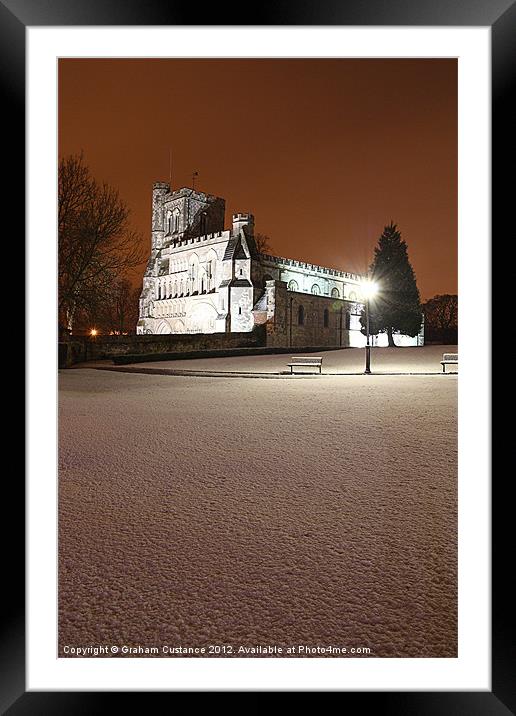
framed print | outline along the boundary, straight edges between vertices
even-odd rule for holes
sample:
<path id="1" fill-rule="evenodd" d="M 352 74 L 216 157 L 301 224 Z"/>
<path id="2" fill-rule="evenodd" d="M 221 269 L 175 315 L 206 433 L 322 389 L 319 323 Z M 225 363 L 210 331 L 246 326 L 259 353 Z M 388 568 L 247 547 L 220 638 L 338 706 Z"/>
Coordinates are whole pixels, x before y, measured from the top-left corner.
<path id="1" fill-rule="evenodd" d="M 151 2 L 119 8 L 110 3 L 39 3 L 3 0 L 0 8 L 7 133 L 18 154 L 7 190 L 15 215 L 27 217 L 27 393 L 26 602 L 23 593 L 23 537 L 10 534 L 7 571 L 14 576 L 1 644 L 5 674 L 2 706 L 7 713 L 99 711 L 103 692 L 206 691 L 337 691 L 388 712 L 503 714 L 515 709 L 502 558 L 506 535 L 504 484 L 490 483 L 490 216 L 501 223 L 510 203 L 498 173 L 508 160 L 508 80 L 514 70 L 513 3 L 447 6 L 349 3 L 249 12 L 229 21 L 209 7 L 200 25 L 190 11 Z M 77 300 L 78 223 L 86 210 L 74 214 L 66 272 L 61 255 L 63 176 L 82 177 L 93 217 L 108 210 L 120 218 L 110 249 L 97 251 L 93 277 Z M 385 319 L 392 296 L 381 247 L 397 245 L 404 257 L 409 252 L 403 286 L 418 281 L 416 328 L 404 317 Z M 431 299 L 459 295 L 461 364 L 456 376 L 457 339 L 432 343 Z M 115 315 L 99 307 L 123 267 L 135 315 L 120 307 Z M 8 483 L 9 503 L 24 511 L 20 484 Z M 90 223 L 79 251 L 92 251 Z M 344 378 L 359 387 L 338 397 Z M 495 191 L 490 205 L 491 145 Z"/>

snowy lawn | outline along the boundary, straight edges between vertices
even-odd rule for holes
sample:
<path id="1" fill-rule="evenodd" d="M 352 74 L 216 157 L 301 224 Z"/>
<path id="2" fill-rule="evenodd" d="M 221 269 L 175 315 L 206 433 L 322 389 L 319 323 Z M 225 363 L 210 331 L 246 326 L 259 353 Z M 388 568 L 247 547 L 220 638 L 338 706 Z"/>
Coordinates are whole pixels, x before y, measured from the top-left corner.
<path id="1" fill-rule="evenodd" d="M 157 361 L 133 364 L 137 367 L 177 370 L 196 370 L 222 372 L 253 372 L 266 373 L 291 372 L 287 365 L 290 361 L 291 354 L 276 354 L 217 358 L 183 359 L 171 361 Z M 371 367 L 373 372 L 399 372 L 438 373 L 442 372 L 441 360 L 444 352 L 457 352 L 457 346 L 448 346 L 439 345 L 414 348 L 371 348 Z M 361 348 L 330 350 L 324 352 L 307 350 L 306 355 L 323 355 L 322 373 L 354 373 L 363 372 L 365 363 L 365 350 Z M 457 371 L 457 366 L 447 366 L 447 372 Z M 297 368 L 299 372 L 309 369 Z"/>
<path id="2" fill-rule="evenodd" d="M 307 645 L 369 648 L 371 657 L 456 657 L 457 604 L 456 521 L 457 471 L 456 376 L 348 376 L 293 380 L 179 377 L 120 373 L 85 369 L 60 371 L 59 528 L 59 656 L 64 645 L 203 646 Z"/>

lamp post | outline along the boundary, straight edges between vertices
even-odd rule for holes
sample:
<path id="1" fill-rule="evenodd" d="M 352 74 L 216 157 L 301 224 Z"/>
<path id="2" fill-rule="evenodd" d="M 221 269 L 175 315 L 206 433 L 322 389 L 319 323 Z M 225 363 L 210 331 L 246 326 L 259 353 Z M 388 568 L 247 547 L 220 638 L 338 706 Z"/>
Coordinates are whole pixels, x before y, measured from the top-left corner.
<path id="1" fill-rule="evenodd" d="M 365 358 L 365 367 L 364 374 L 371 374 L 370 363 L 370 348 L 371 350 L 370 339 L 369 314 L 369 299 L 376 294 L 378 289 L 376 283 L 368 279 L 362 283 L 362 293 L 365 299 L 366 323 L 366 335 Z"/>
<path id="2" fill-rule="evenodd" d="M 97 343 L 96 342 L 96 336 L 98 335 L 98 331 L 95 327 L 90 330 L 90 339 L 93 344 Z M 86 361 L 87 359 L 88 347 L 88 340 L 85 345 L 85 356 L 84 360 Z M 94 354 L 93 350 L 89 353 Z"/>

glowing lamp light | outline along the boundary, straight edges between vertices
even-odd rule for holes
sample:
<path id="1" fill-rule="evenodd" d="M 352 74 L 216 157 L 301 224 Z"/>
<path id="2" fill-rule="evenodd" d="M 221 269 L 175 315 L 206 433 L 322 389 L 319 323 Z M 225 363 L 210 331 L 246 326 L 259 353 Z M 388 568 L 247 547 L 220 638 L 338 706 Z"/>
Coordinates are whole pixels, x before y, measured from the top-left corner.
<path id="1" fill-rule="evenodd" d="M 366 280 L 361 283 L 361 288 L 363 296 L 367 299 L 377 294 L 378 290 L 378 284 L 373 281 Z"/>
<path id="2" fill-rule="evenodd" d="M 369 307 L 369 299 L 378 292 L 378 286 L 374 281 L 366 280 L 361 283 L 362 294 L 365 300 L 366 326 L 366 344 L 365 348 L 366 354 L 365 374 L 371 374 L 370 361 L 370 354 L 371 350 L 370 341 Z"/>
<path id="3" fill-rule="evenodd" d="M 92 330 L 91 328 L 90 335 L 92 336 L 96 336 L 98 333 L 97 329 L 93 328 Z"/>

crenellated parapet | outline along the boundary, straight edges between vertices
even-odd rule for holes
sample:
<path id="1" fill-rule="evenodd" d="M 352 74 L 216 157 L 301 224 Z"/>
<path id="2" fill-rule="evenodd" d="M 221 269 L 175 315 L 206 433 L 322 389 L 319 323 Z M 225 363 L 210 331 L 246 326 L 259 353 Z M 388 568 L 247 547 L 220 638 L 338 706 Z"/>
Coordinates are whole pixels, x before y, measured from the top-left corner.
<path id="1" fill-rule="evenodd" d="M 315 273 L 319 273 L 323 275 L 333 276 L 354 281 L 358 283 L 365 279 L 362 275 L 354 273 L 341 271 L 337 269 L 325 267 L 302 261 L 288 258 L 275 256 L 267 254 L 260 254 L 261 259 L 263 264 L 271 263 L 280 266 L 302 269 Z"/>

